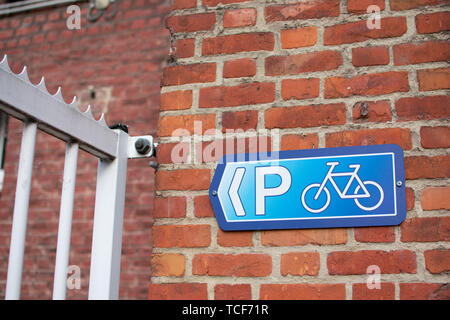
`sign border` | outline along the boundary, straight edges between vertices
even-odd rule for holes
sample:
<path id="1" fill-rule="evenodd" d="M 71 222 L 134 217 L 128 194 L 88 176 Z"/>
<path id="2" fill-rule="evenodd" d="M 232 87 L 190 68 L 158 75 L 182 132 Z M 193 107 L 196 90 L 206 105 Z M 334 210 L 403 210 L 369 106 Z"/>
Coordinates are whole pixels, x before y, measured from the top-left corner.
<path id="1" fill-rule="evenodd" d="M 404 153 L 400 146 L 393 144 L 386 144 L 382 145 L 356 146 L 300 150 L 278 151 L 270 152 L 224 155 L 217 165 L 209 190 L 209 196 L 211 204 L 219 226 L 222 230 L 227 231 L 294 229 L 325 228 L 356 227 L 400 225 L 406 217 L 406 193 L 405 186 Z M 227 163 L 238 162 L 248 162 L 268 160 L 283 160 L 299 158 L 313 158 L 367 154 L 372 154 L 384 153 L 390 153 L 394 154 L 395 180 L 401 182 L 401 186 L 395 185 L 397 214 L 395 215 L 369 216 L 365 217 L 333 218 L 328 218 L 276 220 L 227 221 L 218 197 L 217 192 L 220 183 Z"/>

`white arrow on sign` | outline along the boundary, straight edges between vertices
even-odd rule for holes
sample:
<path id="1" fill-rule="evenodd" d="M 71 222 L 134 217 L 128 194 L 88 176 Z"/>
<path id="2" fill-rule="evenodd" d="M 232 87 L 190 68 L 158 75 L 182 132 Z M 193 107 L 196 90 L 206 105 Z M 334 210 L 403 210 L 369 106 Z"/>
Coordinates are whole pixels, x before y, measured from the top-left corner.
<path id="1" fill-rule="evenodd" d="M 237 168 L 234 175 L 231 185 L 228 192 L 229 195 L 237 216 L 243 216 L 247 215 L 242 205 L 242 203 L 238 194 L 238 191 L 242 181 L 245 172 L 245 168 Z"/>

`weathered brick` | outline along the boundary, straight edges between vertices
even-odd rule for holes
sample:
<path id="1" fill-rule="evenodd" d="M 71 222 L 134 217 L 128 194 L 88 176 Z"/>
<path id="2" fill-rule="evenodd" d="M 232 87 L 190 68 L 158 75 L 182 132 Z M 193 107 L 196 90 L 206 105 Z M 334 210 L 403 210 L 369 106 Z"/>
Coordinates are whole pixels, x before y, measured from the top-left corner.
<path id="1" fill-rule="evenodd" d="M 421 14 L 417 15 L 415 19 L 417 32 L 423 34 L 433 33 L 450 30 L 450 12 L 440 12 L 428 14 Z"/>
<path id="2" fill-rule="evenodd" d="M 282 276 L 290 275 L 294 275 L 300 276 L 307 275 L 314 276 L 318 274 L 320 267 L 320 258 L 318 252 L 292 252 L 281 255 L 280 270 Z"/>
<path id="3" fill-rule="evenodd" d="M 431 273 L 436 274 L 442 273 L 450 271 L 450 249 L 435 249 L 433 250 L 426 250 L 424 253 L 426 269 Z"/>
<path id="4" fill-rule="evenodd" d="M 324 125 L 336 125 L 345 124 L 346 120 L 345 111 L 345 105 L 340 103 L 338 104 L 330 104 L 311 106 L 280 107 L 268 109 L 265 113 L 265 125 L 267 129 L 280 128 L 295 128 L 300 127 L 304 128 L 311 127 L 316 127 Z"/>
<path id="5" fill-rule="evenodd" d="M 180 39 L 176 41 L 176 54 L 178 58 L 186 58 L 194 56 L 195 46 L 194 39 L 190 38 L 192 39 Z"/>
<path id="6" fill-rule="evenodd" d="M 162 143 L 158 144 L 156 152 L 156 156 L 158 157 L 158 164 L 179 163 L 186 163 L 190 157 L 191 149 L 190 151 L 191 145 L 187 142 L 178 142 L 176 143 L 166 143 L 162 144 Z"/>
<path id="7" fill-rule="evenodd" d="M 436 148 L 446 148 L 450 147 L 450 126 L 441 126 L 439 127 L 421 127 L 420 131 L 421 143 L 422 147 L 427 149 Z"/>
<path id="8" fill-rule="evenodd" d="M 314 98 L 319 96 L 320 80 L 316 78 L 310 78 L 308 79 L 288 79 L 282 80 L 281 93 L 283 100 L 298 99 L 297 100 Z"/>
<path id="9" fill-rule="evenodd" d="M 416 64 L 429 62 L 446 61 L 450 60 L 450 43 L 447 41 L 427 41 L 429 42 L 398 44 L 393 47 L 394 59 L 394 64 L 399 65 Z"/>
<path id="10" fill-rule="evenodd" d="M 250 284 L 217 284 L 214 288 L 214 300 L 251 300 L 252 295 L 251 292 L 251 288 Z"/>
<path id="11" fill-rule="evenodd" d="M 201 64 L 181 65 L 167 67 L 163 70 L 162 85 L 167 86 L 179 85 L 193 83 L 214 82 L 216 78 L 216 63 L 199 63 Z"/>
<path id="12" fill-rule="evenodd" d="M 446 3 L 449 0 L 389 0 L 390 2 L 390 6 L 391 10 L 395 10 L 395 11 L 412 9 L 421 7 L 426 6 L 430 6 L 442 4 Z"/>
<path id="13" fill-rule="evenodd" d="M 225 86 L 209 87 L 200 89 L 199 108 L 231 107 L 245 105 L 259 104 L 273 102 L 275 98 L 275 83 L 245 83 L 235 86 Z"/>
<path id="14" fill-rule="evenodd" d="M 394 283 L 380 282 L 380 288 L 370 289 L 368 288 L 367 283 L 356 283 L 352 285 L 352 300 L 395 300 L 395 288 Z"/>
<path id="15" fill-rule="evenodd" d="M 222 132 L 226 132 L 227 129 L 231 129 L 235 130 L 240 129 L 246 131 L 250 129 L 256 129 L 258 121 L 258 110 L 244 110 L 246 111 L 226 112 L 222 113 Z"/>
<path id="16" fill-rule="evenodd" d="M 272 271 L 272 260 L 270 255 L 264 254 L 239 254 L 235 255 L 231 254 L 196 254 L 193 259 L 192 264 L 192 275 L 225 276 L 250 277 L 262 277 L 270 275 Z"/>
<path id="17" fill-rule="evenodd" d="M 395 228 L 388 226 L 384 226 L 382 227 L 369 227 L 355 228 L 354 231 L 355 240 L 359 242 L 387 243 L 394 242 L 395 240 Z"/>
<path id="18" fill-rule="evenodd" d="M 251 231 L 228 232 L 225 232 L 219 229 L 217 233 L 217 242 L 220 246 L 225 247 L 246 247 L 253 246 L 253 242 L 252 238 L 253 236 L 253 232 Z"/>
<path id="19" fill-rule="evenodd" d="M 281 30 L 280 34 L 281 44 L 283 49 L 288 49 L 312 46 L 316 44 L 318 35 L 317 34 L 317 27 L 302 27 L 304 28 L 293 29 L 289 29 Z"/>
<path id="20" fill-rule="evenodd" d="M 426 69 L 417 71 L 417 78 L 419 85 L 419 91 L 428 91 L 444 89 L 450 89 L 450 68 L 437 68 L 435 69 Z"/>
<path id="21" fill-rule="evenodd" d="M 340 0 L 318 0 L 313 2 L 302 2 L 290 4 L 270 6 L 265 8 L 265 18 L 266 22 L 285 21 L 290 20 L 309 19 L 313 19 L 327 17 L 337 17 L 340 13 Z"/>
<path id="22" fill-rule="evenodd" d="M 405 176 L 407 180 L 421 179 L 425 178 L 426 179 L 443 178 L 450 177 L 450 169 L 448 165 L 450 160 L 450 156 L 436 156 L 432 157 L 422 156 L 410 156 L 405 158 Z"/>
<path id="23" fill-rule="evenodd" d="M 239 52 L 260 51 L 271 51 L 274 47 L 274 37 L 272 33 L 264 32 L 259 32 L 257 33 L 247 33 L 209 38 L 204 39 L 202 43 L 202 55 L 208 55 L 231 54 Z"/>
<path id="24" fill-rule="evenodd" d="M 211 233 L 209 225 L 157 225 L 152 228 L 153 247 L 164 248 L 175 248 L 173 247 L 184 248 L 207 247 L 211 244 Z"/>
<path id="25" fill-rule="evenodd" d="M 186 197 L 158 197 L 154 199 L 154 203 L 153 218 L 180 218 L 185 217 L 186 213 Z"/>
<path id="26" fill-rule="evenodd" d="M 281 150 L 289 150 L 310 149 L 317 148 L 318 146 L 318 135 L 316 134 L 308 134 L 302 135 L 286 134 L 288 135 L 283 135 L 281 139 Z"/>
<path id="27" fill-rule="evenodd" d="M 408 187 L 406 189 L 406 207 L 407 211 L 413 210 L 415 205 L 415 194 L 413 189 Z"/>
<path id="28" fill-rule="evenodd" d="M 194 199 L 194 213 L 195 217 L 201 218 L 204 217 L 214 217 L 214 214 L 208 195 L 204 195 L 200 196 L 196 196 Z"/>
<path id="29" fill-rule="evenodd" d="M 204 31 L 210 30 L 214 27 L 216 20 L 215 13 L 199 13 L 201 14 L 196 14 L 176 16 L 169 16 L 166 20 L 166 26 L 175 33 L 185 32 L 189 32 Z"/>
<path id="30" fill-rule="evenodd" d="M 400 299 L 403 300 L 450 300 L 450 288 L 448 283 L 438 284 L 440 283 L 400 283 Z"/>
<path id="31" fill-rule="evenodd" d="M 450 217 L 424 217 L 422 218 L 416 218 L 406 219 L 401 225 L 401 242 L 425 242 L 446 241 L 450 240 Z"/>
<path id="32" fill-rule="evenodd" d="M 424 97 L 419 97 L 401 98 L 396 101 L 395 105 L 397 113 L 397 120 L 400 121 L 428 120 L 446 118 L 450 117 L 450 96 L 428 96 Z"/>
<path id="33" fill-rule="evenodd" d="M 192 90 L 186 90 L 184 91 L 177 91 L 162 93 L 160 96 L 160 111 L 174 110 L 178 110 L 189 109 L 192 104 Z"/>
<path id="34" fill-rule="evenodd" d="M 325 79 L 325 88 L 324 94 L 327 99 L 342 97 L 348 97 L 356 95 L 369 96 L 373 96 L 393 93 L 394 92 L 405 92 L 409 91 L 408 72 L 404 71 L 397 72 L 388 72 L 371 74 L 359 75 L 349 78 L 341 76 L 330 77 Z"/>
<path id="35" fill-rule="evenodd" d="M 397 144 L 405 150 L 409 150 L 412 146 L 412 141 L 410 129 L 404 128 L 389 128 L 385 129 L 374 129 L 352 130 L 326 134 L 326 146 L 329 147 L 353 146 L 364 145 L 389 144 Z"/>
<path id="36" fill-rule="evenodd" d="M 263 231 L 261 235 L 261 243 L 265 246 L 290 246 L 312 244 L 326 245 L 341 244 L 345 244 L 347 241 L 347 230 L 345 229 L 335 228 L 337 229 L 315 229 L 293 230 L 283 230 Z"/>
<path id="37" fill-rule="evenodd" d="M 327 27 L 325 28 L 324 37 L 324 45 L 335 45 L 359 42 L 365 41 L 371 39 L 380 39 L 398 37 L 406 33 L 407 29 L 406 21 L 406 17 L 389 17 L 380 19 L 380 28 L 369 29 L 366 20 Z"/>
<path id="38" fill-rule="evenodd" d="M 193 8 L 196 6 L 197 2 L 197 0 L 174 0 L 172 3 L 172 9 L 175 10 L 184 9 Z"/>
<path id="39" fill-rule="evenodd" d="M 345 284 L 324 284 L 261 284 L 260 291 L 260 299 L 263 300 L 344 300 L 346 297 Z"/>
<path id="40" fill-rule="evenodd" d="M 173 276 L 178 277 L 183 276 L 185 272 L 185 268 L 186 260 L 183 254 L 173 254 L 169 253 L 167 254 L 152 254 L 151 260 L 152 276 Z"/>
<path id="41" fill-rule="evenodd" d="M 256 23 L 257 14 L 256 9 L 252 8 L 243 8 L 245 9 L 228 10 L 224 13 L 223 22 L 223 27 L 226 28 L 238 27 L 251 26 L 255 25 Z"/>
<path id="42" fill-rule="evenodd" d="M 390 101 L 386 100 L 373 102 L 369 101 L 362 101 L 357 103 L 353 106 L 352 115 L 353 119 L 355 123 L 372 122 L 387 122 L 392 120 L 392 114 L 390 108 Z"/>
<path id="43" fill-rule="evenodd" d="M 207 283 L 167 283 L 161 284 L 157 283 L 153 283 L 149 285 L 149 290 L 148 299 L 151 300 L 207 300 Z"/>
<path id="44" fill-rule="evenodd" d="M 195 133 L 200 134 L 204 134 L 206 130 L 215 128 L 215 114 L 197 114 L 195 115 L 166 116 L 161 117 L 159 121 L 158 132 L 158 136 L 175 136 L 190 135 L 194 133 L 195 125 L 197 124 L 200 131 Z"/>
<path id="45" fill-rule="evenodd" d="M 436 210 L 445 209 L 450 210 L 450 187 L 442 186 L 444 187 L 428 187 L 423 190 L 422 189 L 421 200 L 422 209 L 426 211 L 431 210 Z"/>
<path id="46" fill-rule="evenodd" d="M 386 251 L 378 250 L 364 250 L 355 252 L 347 251 L 332 252 L 327 255 L 327 264 L 329 275 L 341 275 L 366 274 L 368 265 L 379 265 L 382 274 L 415 273 L 416 273 L 416 255 L 413 251 L 406 250 Z"/>
<path id="47" fill-rule="evenodd" d="M 226 78 L 249 77 L 256 75 L 256 64 L 255 60 L 247 58 L 243 58 L 241 59 L 229 60 L 224 63 L 223 73 L 223 77 Z"/>
<path id="48" fill-rule="evenodd" d="M 319 52 L 315 52 L 284 56 L 271 56 L 265 59 L 265 72 L 266 76 L 276 76 L 293 74 L 324 71 L 337 69 L 343 62 L 341 53 L 337 51 L 323 51 Z"/>
<path id="49" fill-rule="evenodd" d="M 368 47 L 352 48 L 352 62 L 354 66 L 359 67 L 364 66 L 387 65 L 390 59 L 389 56 L 389 52 L 388 48 L 383 46 L 377 47 Z"/>
<path id="50" fill-rule="evenodd" d="M 376 5 L 382 12 L 385 8 L 385 1 L 383 0 L 348 0 L 347 3 L 347 11 L 351 13 L 359 14 L 363 14 L 367 13 L 367 8 L 372 5 Z"/>
<path id="51" fill-rule="evenodd" d="M 209 188 L 210 182 L 210 169 L 180 169 L 171 171 L 163 170 L 158 170 L 156 174 L 155 181 L 155 185 L 156 189 L 161 191 L 164 190 L 205 190 Z"/>

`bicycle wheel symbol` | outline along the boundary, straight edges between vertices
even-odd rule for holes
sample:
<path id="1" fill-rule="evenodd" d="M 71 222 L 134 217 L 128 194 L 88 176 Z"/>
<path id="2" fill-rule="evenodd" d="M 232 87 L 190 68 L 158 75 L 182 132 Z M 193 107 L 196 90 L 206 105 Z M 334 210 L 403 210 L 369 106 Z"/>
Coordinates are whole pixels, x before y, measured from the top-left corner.
<path id="1" fill-rule="evenodd" d="M 325 204 L 321 207 L 317 209 L 314 209 L 307 205 L 305 200 L 307 192 L 312 189 L 314 192 L 314 196 L 318 191 L 321 185 L 318 183 L 313 183 L 304 189 L 301 196 L 301 202 L 305 209 L 312 213 L 320 213 L 324 211 L 329 205 L 330 204 L 331 196 L 329 190 L 325 187 L 324 186 L 323 191 L 325 191 L 326 196 L 326 200 Z"/>
<path id="2" fill-rule="evenodd" d="M 383 190 L 379 184 L 373 181 L 365 181 L 363 182 L 365 186 L 371 185 L 375 186 L 378 190 L 380 194 L 380 198 L 378 202 L 375 205 L 371 206 L 364 206 L 360 203 L 358 198 L 354 199 L 356 205 L 361 209 L 367 211 L 371 211 L 376 209 L 380 206 L 384 199 L 384 194 Z M 354 194 L 358 194 L 358 192 L 360 188 L 359 184 L 355 189 Z M 362 198 L 360 199 L 364 199 L 366 198 Z M 372 194 L 371 197 L 369 198 L 372 198 Z"/>

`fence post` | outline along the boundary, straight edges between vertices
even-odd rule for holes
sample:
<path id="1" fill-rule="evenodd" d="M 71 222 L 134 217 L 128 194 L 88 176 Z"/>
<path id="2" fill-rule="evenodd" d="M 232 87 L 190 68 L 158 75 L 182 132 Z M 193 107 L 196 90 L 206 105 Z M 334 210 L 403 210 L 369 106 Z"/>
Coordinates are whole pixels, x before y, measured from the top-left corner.
<path id="1" fill-rule="evenodd" d="M 108 299 L 118 299 L 119 293 L 120 271 L 122 235 L 124 208 L 126 184 L 126 177 L 128 153 L 128 142 L 129 138 L 128 134 L 120 130 L 114 130 L 118 134 L 117 157 L 113 160 L 105 160 L 99 159 L 98 165 L 96 195 L 90 272 L 89 295 L 89 299 L 99 300 Z"/>

